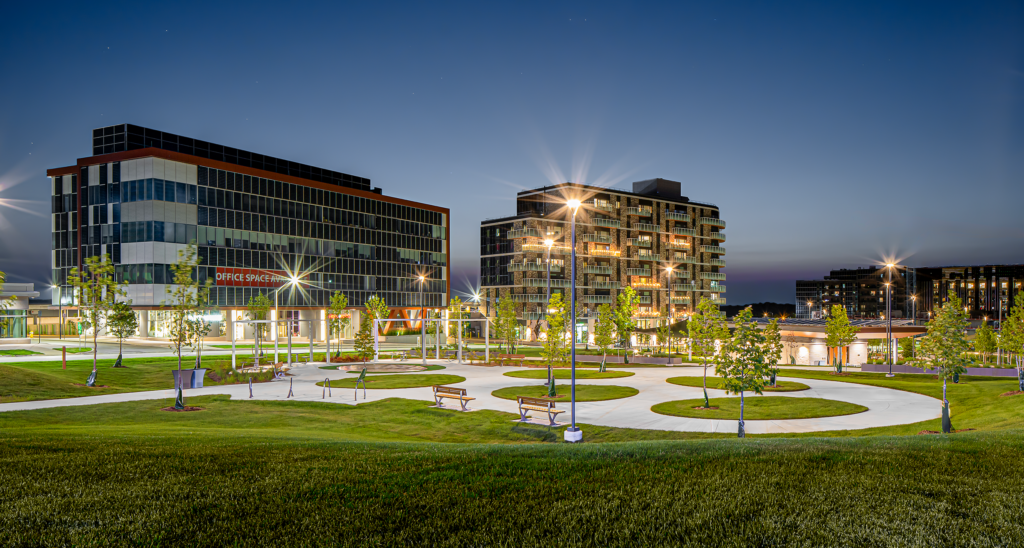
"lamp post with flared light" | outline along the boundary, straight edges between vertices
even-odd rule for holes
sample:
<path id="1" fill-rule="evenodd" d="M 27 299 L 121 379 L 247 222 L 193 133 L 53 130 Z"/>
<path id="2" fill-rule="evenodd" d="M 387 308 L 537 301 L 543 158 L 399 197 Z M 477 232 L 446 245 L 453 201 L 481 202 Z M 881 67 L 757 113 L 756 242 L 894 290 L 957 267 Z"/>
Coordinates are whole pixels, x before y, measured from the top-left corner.
<path id="1" fill-rule="evenodd" d="M 421 305 L 420 321 L 421 325 L 421 351 L 422 365 L 426 366 L 425 349 L 425 319 L 424 312 L 425 314 L 424 301 L 424 291 L 425 275 L 419 275 L 419 298 Z"/>
<path id="2" fill-rule="evenodd" d="M 285 288 L 297 286 L 300 281 L 297 277 L 292 276 L 288 282 L 278 288 L 274 291 L 275 297 L 275 322 L 274 329 L 275 353 L 274 351 L 275 364 L 279 362 L 279 328 L 281 320 L 279 310 L 279 292 Z M 289 342 L 288 351 L 289 361 L 291 357 L 291 345 Z M 288 338 L 291 339 L 290 325 L 289 324 Z M 262 348 L 257 350 L 261 352 Z"/>
<path id="3" fill-rule="evenodd" d="M 575 218 L 581 203 L 578 199 L 567 200 L 567 205 L 571 210 L 571 295 L 570 299 L 571 315 L 570 333 L 571 343 L 571 427 L 564 432 L 564 440 L 573 443 L 582 441 L 582 432 L 576 425 L 576 416 L 575 412 L 576 402 L 575 394 L 576 382 L 576 341 L 576 253 Z"/>

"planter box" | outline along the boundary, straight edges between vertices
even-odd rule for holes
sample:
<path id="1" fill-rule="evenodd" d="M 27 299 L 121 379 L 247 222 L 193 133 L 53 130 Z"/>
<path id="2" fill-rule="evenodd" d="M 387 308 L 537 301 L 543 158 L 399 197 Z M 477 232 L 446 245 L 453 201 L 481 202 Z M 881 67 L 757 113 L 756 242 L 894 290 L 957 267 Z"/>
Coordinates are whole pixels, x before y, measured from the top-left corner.
<path id="1" fill-rule="evenodd" d="M 1016 368 L 978 368 L 968 367 L 964 375 L 981 376 L 1006 377 L 1016 378 L 1018 376 Z M 903 365 L 893 365 L 891 370 L 895 373 L 926 374 L 934 375 L 938 372 L 934 369 L 925 370 L 921 368 Z M 887 373 L 889 370 L 889 366 L 884 364 L 865 364 L 861 366 L 861 371 L 866 372 L 882 372 Z"/>
<path id="2" fill-rule="evenodd" d="M 183 389 L 202 388 L 205 375 L 205 373 L 209 370 L 205 368 L 199 369 L 182 369 L 181 372 L 182 381 L 181 385 Z M 174 379 L 174 388 L 179 387 L 179 371 L 175 369 L 172 371 Z"/>

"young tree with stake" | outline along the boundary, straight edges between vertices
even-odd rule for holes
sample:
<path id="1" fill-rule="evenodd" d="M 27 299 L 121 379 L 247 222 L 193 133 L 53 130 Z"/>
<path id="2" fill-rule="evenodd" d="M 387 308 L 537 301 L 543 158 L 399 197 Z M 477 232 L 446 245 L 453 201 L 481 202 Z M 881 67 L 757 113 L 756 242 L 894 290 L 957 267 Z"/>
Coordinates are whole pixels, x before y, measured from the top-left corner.
<path id="1" fill-rule="evenodd" d="M 568 319 L 569 303 L 563 300 L 561 294 L 556 293 L 551 295 L 548 307 L 549 311 L 546 317 L 547 321 L 547 336 L 542 346 L 541 353 L 548 365 L 548 378 L 549 396 L 552 397 L 556 394 L 555 389 L 555 382 L 553 376 L 553 368 L 556 364 L 563 365 L 567 363 L 569 354 L 565 336 L 565 325 Z"/>
<path id="2" fill-rule="evenodd" d="M 1012 361 L 1017 369 L 1019 390 L 1024 392 L 1024 293 L 1018 292 L 1015 297 L 1015 305 L 1010 309 L 1006 320 L 1002 323 L 998 341 L 999 348 L 1007 353 L 1007 359 Z"/>
<path id="3" fill-rule="evenodd" d="M 778 320 L 773 318 L 765 329 L 763 333 L 765 340 L 765 345 L 764 352 L 767 365 L 770 371 L 770 379 L 772 388 L 777 386 L 777 377 L 779 370 L 778 365 L 781 360 L 783 348 Z"/>
<path id="4" fill-rule="evenodd" d="M 922 353 L 927 364 L 935 368 L 943 384 L 942 417 L 942 433 L 950 433 L 952 429 L 947 394 L 947 380 L 962 373 L 967 369 L 963 366 L 964 354 L 970 347 L 966 337 L 966 331 L 969 323 L 959 298 L 953 295 L 942 307 L 927 324 L 927 334 L 922 343 Z"/>
<path id="5" fill-rule="evenodd" d="M 499 302 L 497 311 L 496 328 L 498 339 L 507 345 L 509 353 L 515 353 L 516 348 L 518 323 L 516 317 L 516 312 L 515 305 L 510 295 L 506 293 Z"/>
<path id="6" fill-rule="evenodd" d="M 595 343 L 602 352 L 602 361 L 599 371 L 603 373 L 606 369 L 607 350 L 614 344 L 614 335 L 615 325 L 613 316 L 613 312 L 609 304 L 603 304 L 598 307 L 598 317 L 595 324 Z"/>
<path id="7" fill-rule="evenodd" d="M 212 280 L 208 278 L 203 285 L 199 283 L 196 275 L 201 259 L 198 255 L 195 240 L 178 252 L 178 261 L 170 266 L 173 282 L 169 300 L 162 304 L 172 306 L 171 316 L 170 347 L 177 354 L 179 378 L 175 408 L 184 409 L 182 382 L 182 349 L 195 346 L 201 335 L 200 327 L 194 322 L 195 316 L 201 313 L 201 308 L 208 302 L 209 290 Z"/>
<path id="8" fill-rule="evenodd" d="M 373 317 L 371 313 L 365 313 L 361 315 L 360 328 L 356 335 L 354 343 L 354 348 L 357 354 L 365 363 L 367 358 L 374 355 L 374 350 L 373 337 L 377 336 L 373 331 Z"/>
<path id="9" fill-rule="evenodd" d="M 987 356 L 996 350 L 997 346 L 997 342 L 994 330 L 985 322 L 976 330 L 974 342 L 975 350 L 982 355 L 982 365 L 987 364 Z"/>
<path id="10" fill-rule="evenodd" d="M 626 349 L 624 362 L 628 364 L 628 349 L 631 348 L 631 342 L 632 334 L 636 328 L 636 324 L 634 318 L 637 312 L 637 295 L 635 291 L 632 287 L 626 286 L 619 294 L 617 298 L 618 304 L 614 312 L 614 319 L 616 326 L 616 331 L 624 348 Z"/>
<path id="11" fill-rule="evenodd" d="M 738 394 L 740 398 L 740 413 L 738 429 L 738 437 L 745 438 L 745 425 L 743 416 L 744 406 L 744 395 L 747 390 L 759 395 L 763 393 L 765 378 L 770 371 L 764 355 L 765 341 L 764 335 L 753 320 L 751 307 L 747 307 L 734 318 L 735 330 L 731 338 L 719 354 L 716 366 L 716 373 L 722 377 L 721 387 L 731 394 Z"/>
<path id="12" fill-rule="evenodd" d="M 672 319 L 669 314 L 667 308 L 663 306 L 660 311 L 659 325 L 657 329 L 657 335 L 659 346 L 664 346 L 667 355 L 671 360 L 671 353 L 672 331 L 671 327 Z"/>
<path id="13" fill-rule="evenodd" d="M 330 338 L 336 334 L 339 340 L 337 353 L 340 358 L 342 347 L 342 340 L 344 331 L 348 326 L 351 319 L 347 309 L 348 305 L 347 296 L 340 291 L 335 291 L 331 296 L 330 303 L 327 313 L 328 324 L 327 351 L 325 360 L 328 364 L 331 362 L 330 351 Z"/>
<path id="14" fill-rule="evenodd" d="M 390 314 L 390 310 L 386 304 L 385 299 L 374 294 L 364 305 L 368 313 L 371 314 L 374 319 L 381 320 L 385 320 L 389 318 Z M 379 322 L 376 335 L 378 335 L 386 329 L 386 325 Z"/>
<path id="15" fill-rule="evenodd" d="M 830 348 L 835 349 L 834 363 L 838 374 L 842 372 L 842 349 L 850 345 L 856 338 L 859 328 L 851 325 L 845 307 L 839 304 L 832 306 L 830 313 L 826 321 L 826 345 Z"/>
<path id="16" fill-rule="evenodd" d="M 107 330 L 118 339 L 119 345 L 119 355 L 113 367 L 118 368 L 122 367 L 123 341 L 135 334 L 139 326 L 138 319 L 131 307 L 131 300 L 126 301 L 121 301 L 114 303 L 110 314 L 107 320 Z"/>
<path id="17" fill-rule="evenodd" d="M 710 407 L 709 400 L 706 389 L 706 382 L 708 366 L 708 356 L 716 353 L 716 341 L 724 341 L 729 338 L 729 331 L 717 304 L 705 297 L 701 297 L 695 312 L 687 322 L 688 333 L 692 347 L 701 357 L 703 369 L 703 384 L 704 408 Z"/>
<path id="18" fill-rule="evenodd" d="M 262 291 L 250 297 L 247 307 L 247 315 L 250 320 L 262 322 L 267 320 L 272 302 L 269 299 Z M 259 372 L 260 362 L 262 354 L 262 343 L 266 334 L 269 333 L 268 324 L 264 323 L 254 323 L 254 337 L 255 341 L 254 350 L 254 363 Z"/>
<path id="19" fill-rule="evenodd" d="M 118 283 L 114 276 L 115 269 L 106 253 L 99 257 L 89 257 L 84 259 L 85 267 L 81 272 L 77 267 L 72 268 L 69 274 L 68 281 L 75 289 L 77 294 L 80 313 L 84 312 L 84 319 L 93 328 L 93 370 L 87 381 L 87 386 L 95 386 L 97 372 L 98 332 L 103 326 L 116 301 L 117 297 L 125 295 L 125 284 Z"/>

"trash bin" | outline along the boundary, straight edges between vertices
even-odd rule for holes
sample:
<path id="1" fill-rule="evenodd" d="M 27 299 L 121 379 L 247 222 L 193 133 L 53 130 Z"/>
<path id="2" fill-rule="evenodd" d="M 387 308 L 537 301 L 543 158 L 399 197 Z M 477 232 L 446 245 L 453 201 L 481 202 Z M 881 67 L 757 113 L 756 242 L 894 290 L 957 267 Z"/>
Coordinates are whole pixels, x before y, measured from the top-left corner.
<path id="1" fill-rule="evenodd" d="M 202 388 L 205 374 L 208 369 L 204 368 L 199 369 L 183 369 L 180 371 L 181 377 L 181 387 L 185 389 L 198 388 Z M 174 381 L 174 388 L 179 387 L 179 371 L 175 369 L 172 370 Z"/>

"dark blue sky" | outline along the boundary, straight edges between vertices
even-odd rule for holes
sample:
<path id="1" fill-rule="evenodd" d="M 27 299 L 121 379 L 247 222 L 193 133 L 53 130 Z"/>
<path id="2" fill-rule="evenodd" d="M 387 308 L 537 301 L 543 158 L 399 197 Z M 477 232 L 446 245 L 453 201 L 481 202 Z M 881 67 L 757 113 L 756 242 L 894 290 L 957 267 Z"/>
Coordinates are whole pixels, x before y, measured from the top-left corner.
<path id="1" fill-rule="evenodd" d="M 621 186 L 656 176 L 682 181 L 685 195 L 720 205 L 727 221 L 728 300 L 735 304 L 764 300 L 792 302 L 794 279 L 821 276 L 834 267 L 866 265 L 892 253 L 912 265 L 1024 261 L 1024 4 L 1017 2 L 712 2 L 684 3 L 518 2 L 476 3 L 136 3 L 3 3 L 0 15 L 0 197 L 9 207 L 0 207 L 0 266 L 13 280 L 45 283 L 49 276 L 49 205 L 45 171 L 89 155 L 90 129 L 117 123 L 132 123 L 371 178 L 385 193 L 452 209 L 453 290 L 476 283 L 480 220 L 514 213 L 515 190 L 571 179 Z"/>

